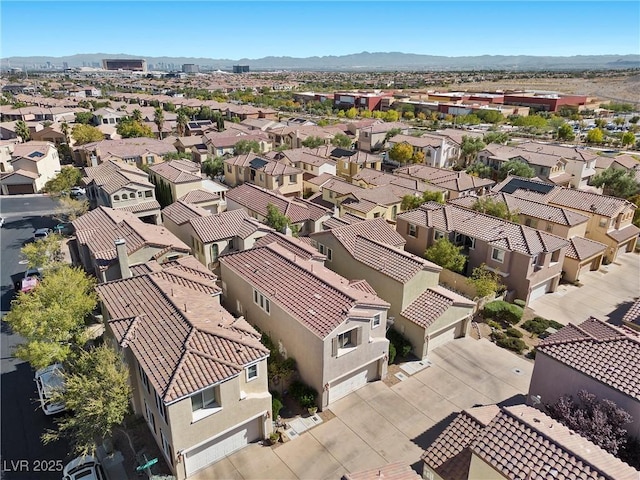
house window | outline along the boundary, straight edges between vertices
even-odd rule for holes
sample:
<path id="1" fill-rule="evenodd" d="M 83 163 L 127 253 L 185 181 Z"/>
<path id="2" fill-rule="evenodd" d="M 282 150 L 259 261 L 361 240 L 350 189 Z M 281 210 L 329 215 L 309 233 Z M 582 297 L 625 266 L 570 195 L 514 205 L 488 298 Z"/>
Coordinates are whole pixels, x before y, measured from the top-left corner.
<path id="1" fill-rule="evenodd" d="M 473 250 L 475 247 L 475 238 L 469 237 L 467 236 L 465 237 L 464 246 L 467 248 L 471 250 Z"/>
<path id="2" fill-rule="evenodd" d="M 155 419 L 154 415 L 146 401 L 145 399 L 144 402 L 145 411 L 147 422 L 149 426 L 152 430 L 155 435 L 156 431 Z"/>
<path id="3" fill-rule="evenodd" d="M 154 156 L 151 155 L 146 157 L 147 164 L 153 164 L 154 162 Z"/>
<path id="4" fill-rule="evenodd" d="M 548 232 L 552 232 L 553 228 L 553 224 L 549 222 L 548 222 L 546 226 L 546 231 Z"/>
<path id="5" fill-rule="evenodd" d="M 145 198 L 149 198 L 153 196 L 153 192 L 150 190 L 148 190 L 144 192 L 144 194 Z"/>
<path id="6" fill-rule="evenodd" d="M 232 169 L 231 165 L 227 165 L 227 173 L 232 173 Z"/>
<path id="7" fill-rule="evenodd" d="M 156 406 L 158 411 L 165 422 L 166 423 L 167 423 L 167 419 L 166 408 L 164 403 L 162 399 L 158 394 L 158 393 L 154 391 L 155 397 Z"/>
<path id="8" fill-rule="evenodd" d="M 324 245 L 322 244 L 318 244 L 318 249 L 321 254 L 325 255 L 326 253 L 326 249 Z"/>
<path id="9" fill-rule="evenodd" d="M 170 461 L 171 465 L 173 465 L 174 464 L 172 452 L 172 448 L 165 435 L 163 431 L 161 429 L 161 433 L 162 447 L 164 452 L 168 460 Z"/>
<path id="10" fill-rule="evenodd" d="M 344 162 L 343 163 L 343 167 L 344 169 L 348 169 L 348 162 L 346 161 Z"/>
<path id="11" fill-rule="evenodd" d="M 464 239 L 464 235 L 458 232 L 456 233 L 455 234 L 454 241 L 455 245 L 460 245 L 463 243 Z"/>
<path id="12" fill-rule="evenodd" d="M 264 181 L 264 174 L 261 173 L 259 176 L 259 180 L 262 181 Z"/>
<path id="13" fill-rule="evenodd" d="M 146 374 L 143 370 L 140 364 L 138 362 L 138 370 L 141 380 L 142 383 L 145 387 L 148 393 L 150 393 L 150 389 L 148 376 Z"/>
<path id="14" fill-rule="evenodd" d="M 329 191 L 329 198 L 334 198 L 334 193 L 333 191 Z"/>
<path id="15" fill-rule="evenodd" d="M 332 261 L 332 250 L 331 248 L 327 248 L 327 259 L 330 261 Z"/>
<path id="16" fill-rule="evenodd" d="M 258 376 L 258 364 L 254 364 L 247 367 L 246 372 L 246 379 L 247 381 L 251 381 L 257 378 Z"/>
<path id="17" fill-rule="evenodd" d="M 416 237 L 417 235 L 417 226 L 414 224 L 408 224 L 408 235 L 412 237 Z"/>
<path id="18" fill-rule="evenodd" d="M 434 232 L 434 240 L 436 240 L 436 241 L 445 237 L 445 233 L 436 229 Z"/>
<path id="19" fill-rule="evenodd" d="M 536 228 L 538 223 L 537 219 L 527 218 L 525 220 L 525 225 L 534 228 Z"/>
<path id="20" fill-rule="evenodd" d="M 211 260 L 212 262 L 216 262 L 218 258 L 219 254 L 219 248 L 218 244 L 215 243 L 211 245 Z"/>
<path id="21" fill-rule="evenodd" d="M 138 197 L 141 198 L 143 197 L 143 193 L 142 191 L 138 191 L 137 194 Z"/>
<path id="22" fill-rule="evenodd" d="M 268 314 L 270 314 L 270 302 L 268 298 L 267 298 L 261 293 L 254 289 L 254 303 L 255 303 L 264 311 Z"/>
<path id="23" fill-rule="evenodd" d="M 290 183 L 296 183 L 297 181 L 297 175 L 290 175 L 289 178 Z"/>
<path id="24" fill-rule="evenodd" d="M 505 252 L 504 251 L 499 249 L 493 248 L 491 258 L 495 261 L 501 263 L 505 262 L 504 261 Z"/>
<path id="25" fill-rule="evenodd" d="M 608 222 L 607 219 L 603 218 L 600 218 L 599 223 L 599 227 L 603 228 L 607 226 Z"/>
<path id="26" fill-rule="evenodd" d="M 557 250 L 552 253 L 551 262 L 558 262 L 560 257 L 560 250 Z"/>
<path id="27" fill-rule="evenodd" d="M 377 328 L 381 323 L 381 314 L 377 314 L 373 317 L 372 322 L 372 328 Z"/>
<path id="28" fill-rule="evenodd" d="M 355 332 L 356 331 L 352 330 L 338 335 L 338 348 L 340 349 L 351 348 L 356 346 L 355 341 Z"/>
<path id="29" fill-rule="evenodd" d="M 216 401 L 216 396 L 215 387 L 210 387 L 191 396 L 192 412 L 197 412 L 201 410 L 208 409 L 212 409 L 220 406 Z"/>
<path id="30" fill-rule="evenodd" d="M 120 200 L 120 196 L 118 195 L 114 195 L 113 199 L 115 200 L 113 201 L 118 201 Z"/>
<path id="31" fill-rule="evenodd" d="M 332 339 L 332 356 L 337 356 L 337 357 L 355 350 L 357 346 L 361 343 L 362 335 L 362 327 L 358 327 L 349 331 L 341 333 Z"/>

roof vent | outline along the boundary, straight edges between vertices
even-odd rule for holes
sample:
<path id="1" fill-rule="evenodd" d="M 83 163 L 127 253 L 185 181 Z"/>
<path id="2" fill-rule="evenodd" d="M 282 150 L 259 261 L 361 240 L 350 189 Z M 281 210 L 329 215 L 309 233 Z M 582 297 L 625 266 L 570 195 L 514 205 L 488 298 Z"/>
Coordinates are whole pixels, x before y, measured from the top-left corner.
<path id="1" fill-rule="evenodd" d="M 316 314 L 315 310 L 311 309 L 309 309 L 308 312 L 310 315 L 314 315 L 315 316 Z"/>

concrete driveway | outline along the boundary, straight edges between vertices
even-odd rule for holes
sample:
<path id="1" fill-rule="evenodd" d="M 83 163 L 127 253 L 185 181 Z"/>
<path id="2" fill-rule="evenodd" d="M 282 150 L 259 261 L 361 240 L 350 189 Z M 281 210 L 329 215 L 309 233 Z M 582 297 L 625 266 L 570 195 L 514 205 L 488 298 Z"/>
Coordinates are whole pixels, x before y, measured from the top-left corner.
<path id="1" fill-rule="evenodd" d="M 456 340 L 435 350 L 430 356 L 431 366 L 390 387 L 381 382 L 371 383 L 333 404 L 330 409 L 336 416 L 287 443 L 272 447 L 253 444 L 191 477 L 200 480 L 215 478 L 224 479 L 338 479 L 345 473 L 374 468 L 393 462 L 401 461 L 421 471 L 418 463 L 424 450 L 446 426 L 457 412 L 477 404 L 506 403 L 523 403 L 534 364 L 496 346 L 486 339 L 476 340 L 467 337 Z"/>
<path id="2" fill-rule="evenodd" d="M 542 296 L 530 303 L 529 307 L 538 315 L 542 317 L 555 320 L 565 325 L 571 322 L 575 324 L 583 321 L 590 316 L 616 324 L 620 324 L 621 319 L 633 300 L 640 295 L 640 254 L 633 252 L 620 254 L 613 264 L 603 265 L 598 271 L 592 271 L 582 274 L 580 280 L 582 286 L 578 287 L 564 284 L 559 286 L 556 292 Z"/>

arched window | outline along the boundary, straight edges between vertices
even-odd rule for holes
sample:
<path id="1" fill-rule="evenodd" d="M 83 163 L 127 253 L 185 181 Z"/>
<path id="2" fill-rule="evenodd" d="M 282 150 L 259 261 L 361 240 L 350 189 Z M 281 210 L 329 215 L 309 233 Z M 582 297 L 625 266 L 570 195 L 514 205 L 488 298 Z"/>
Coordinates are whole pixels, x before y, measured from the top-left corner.
<path id="1" fill-rule="evenodd" d="M 114 201 L 118 201 L 120 200 L 120 196 L 118 195 L 114 195 Z"/>

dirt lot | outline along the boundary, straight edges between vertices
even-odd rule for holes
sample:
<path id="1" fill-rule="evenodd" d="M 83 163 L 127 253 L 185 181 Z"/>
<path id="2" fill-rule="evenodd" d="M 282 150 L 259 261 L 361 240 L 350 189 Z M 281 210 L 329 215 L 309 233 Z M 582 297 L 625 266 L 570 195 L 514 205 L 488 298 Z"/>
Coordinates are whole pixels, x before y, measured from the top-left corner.
<path id="1" fill-rule="evenodd" d="M 627 102 L 640 104 L 638 93 L 640 89 L 640 74 L 626 75 L 606 77 L 600 77 L 591 79 L 585 78 L 539 78 L 467 83 L 461 83 L 450 87 L 462 90 L 484 90 L 488 91 L 514 89 L 553 91 L 585 95 L 609 101 Z"/>

